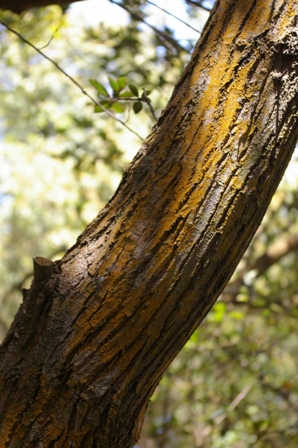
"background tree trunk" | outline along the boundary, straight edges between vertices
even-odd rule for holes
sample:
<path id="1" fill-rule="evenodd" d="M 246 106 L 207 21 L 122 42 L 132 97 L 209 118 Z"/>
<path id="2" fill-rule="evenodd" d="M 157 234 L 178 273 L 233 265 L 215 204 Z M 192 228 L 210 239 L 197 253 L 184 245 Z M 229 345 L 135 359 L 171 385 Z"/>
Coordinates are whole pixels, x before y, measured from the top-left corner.
<path id="1" fill-rule="evenodd" d="M 297 138 L 298 35 L 297 30 L 298 6 L 296 0 L 222 0 L 217 2 L 192 58 L 181 79 L 176 86 L 169 104 L 132 163 L 128 168 L 116 193 L 105 208 L 83 233 L 61 261 L 52 263 L 40 257 L 35 258 L 35 275 L 30 291 L 24 292 L 24 301 L 1 348 L 0 405 L 1 424 L 0 438 L 4 447 L 72 447 L 129 448 L 137 441 L 148 401 L 166 368 L 203 319 L 226 284 L 257 229 L 292 154 Z"/>

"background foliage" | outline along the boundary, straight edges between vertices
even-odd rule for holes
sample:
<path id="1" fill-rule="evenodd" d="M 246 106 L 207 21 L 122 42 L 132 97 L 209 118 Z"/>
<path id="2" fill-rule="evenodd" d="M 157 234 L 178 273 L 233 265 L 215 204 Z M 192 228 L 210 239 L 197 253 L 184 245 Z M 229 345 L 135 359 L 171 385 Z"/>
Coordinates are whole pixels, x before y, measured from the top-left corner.
<path id="1" fill-rule="evenodd" d="M 169 368 L 149 405 L 139 448 L 233 447 L 296 447 L 298 443 L 298 379 L 297 375 L 298 285 L 297 271 L 298 251 L 298 201 L 296 168 L 298 163 L 294 158 L 285 177 L 255 238 L 226 289 L 204 322 Z M 32 257 L 39 255 L 54 259 L 60 257 L 114 192 L 126 163 L 133 157 L 140 143 L 138 137 L 105 113 L 97 114 L 91 101 L 53 65 L 1 25 L 0 30 L 0 143 L 1 182 L 0 187 L 1 235 L 0 335 L 4 337 L 21 299 L 21 288 L 29 286 L 32 276 Z M 159 2 L 129 0 L 115 1 L 101 0 L 102 8 L 113 12 L 102 21 L 102 9 L 82 11 L 83 2 L 64 11 L 56 6 L 26 12 L 19 16 L 6 12 L 0 12 L 1 19 L 53 59 L 85 89 L 99 101 L 98 91 L 87 81 L 92 79 L 102 84 L 112 97 L 114 92 L 107 77 L 117 80 L 120 76 L 137 88 L 139 96 L 144 89 L 151 91 L 149 96 L 156 115 L 161 113 L 187 61 L 207 15 L 206 11 L 191 2 L 179 0 L 175 3 L 164 0 Z M 146 136 L 155 122 L 147 103 L 135 115 L 131 101 L 125 101 L 116 116 L 142 136 Z"/>

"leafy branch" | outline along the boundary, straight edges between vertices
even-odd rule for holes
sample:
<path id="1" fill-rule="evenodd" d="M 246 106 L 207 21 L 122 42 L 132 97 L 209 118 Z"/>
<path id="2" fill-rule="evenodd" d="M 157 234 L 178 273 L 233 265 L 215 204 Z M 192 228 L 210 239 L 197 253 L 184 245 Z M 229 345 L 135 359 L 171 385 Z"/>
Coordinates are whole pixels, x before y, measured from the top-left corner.
<path id="1" fill-rule="evenodd" d="M 118 122 L 128 130 L 135 135 L 141 140 L 143 141 L 143 138 L 135 131 L 131 128 L 123 121 L 114 115 L 114 113 L 107 109 L 89 94 L 81 85 L 77 80 L 70 75 L 63 69 L 59 65 L 59 64 L 49 57 L 41 50 L 32 43 L 25 38 L 18 32 L 6 23 L 0 20 L 0 24 L 4 26 L 7 29 L 18 37 L 18 38 L 31 47 L 44 58 L 52 64 L 65 76 L 74 84 L 79 88 L 81 92 L 91 100 L 94 105 L 100 107 L 102 111 L 103 111 L 111 117 Z"/>
<path id="2" fill-rule="evenodd" d="M 89 83 L 96 89 L 99 99 L 99 103 L 95 107 L 95 112 L 99 113 L 110 109 L 117 113 L 123 113 L 125 108 L 122 102 L 133 102 L 133 110 L 136 115 L 143 109 L 143 103 L 147 104 L 152 115 L 156 122 L 157 118 L 149 97 L 150 91 L 143 89 L 143 93 L 140 95 L 137 87 L 133 84 L 127 84 L 127 77 L 121 77 L 116 80 L 109 76 L 108 77 L 109 84 L 112 89 L 112 96 L 109 94 L 104 85 L 93 79 L 89 79 Z"/>

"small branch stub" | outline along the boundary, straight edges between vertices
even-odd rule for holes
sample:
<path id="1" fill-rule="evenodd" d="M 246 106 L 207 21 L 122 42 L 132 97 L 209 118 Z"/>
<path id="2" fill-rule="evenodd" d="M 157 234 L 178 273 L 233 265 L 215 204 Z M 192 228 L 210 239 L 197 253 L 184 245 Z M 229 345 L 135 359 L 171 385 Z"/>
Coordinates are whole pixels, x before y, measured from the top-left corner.
<path id="1" fill-rule="evenodd" d="M 54 263 L 50 260 L 46 258 L 39 256 L 33 258 L 34 276 L 34 282 L 37 283 L 42 282 L 46 280 L 51 276 L 53 269 L 53 265 Z"/>

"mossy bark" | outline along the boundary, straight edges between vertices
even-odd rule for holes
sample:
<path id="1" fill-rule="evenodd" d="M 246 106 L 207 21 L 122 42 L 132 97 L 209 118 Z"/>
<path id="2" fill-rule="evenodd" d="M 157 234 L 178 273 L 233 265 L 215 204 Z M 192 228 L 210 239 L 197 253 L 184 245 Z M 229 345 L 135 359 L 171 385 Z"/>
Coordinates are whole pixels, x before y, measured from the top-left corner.
<path id="1" fill-rule="evenodd" d="M 297 138 L 298 35 L 297 30 L 298 6 L 296 0 L 222 0 L 217 2 L 202 36 L 182 77 L 176 86 L 169 104 L 126 172 L 117 191 L 109 203 L 78 239 L 62 260 L 51 265 L 37 257 L 38 277 L 24 296 L 24 301 L 0 350 L 0 413 L 1 417 L 0 440 L 5 448 L 68 447 L 129 448 L 137 441 L 148 401 L 166 368 L 207 314 L 232 274 L 259 225 L 293 152 Z"/>

